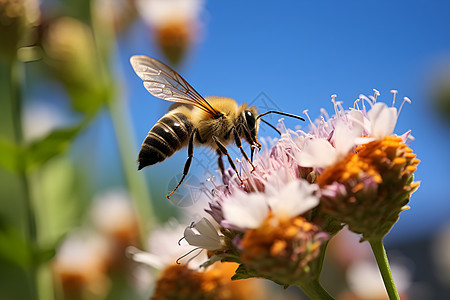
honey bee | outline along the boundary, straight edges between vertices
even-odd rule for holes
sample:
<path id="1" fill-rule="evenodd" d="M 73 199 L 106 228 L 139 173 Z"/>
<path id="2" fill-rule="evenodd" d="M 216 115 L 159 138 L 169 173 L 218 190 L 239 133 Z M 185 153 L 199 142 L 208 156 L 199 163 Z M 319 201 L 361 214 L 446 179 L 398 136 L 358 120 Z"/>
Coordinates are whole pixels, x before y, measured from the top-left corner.
<path id="1" fill-rule="evenodd" d="M 245 103 L 239 106 L 234 99 L 225 97 L 203 97 L 184 79 L 174 70 L 158 60 L 142 55 L 137 55 L 130 58 L 130 62 L 135 72 L 143 81 L 144 87 L 154 96 L 161 99 L 175 102 L 164 116 L 152 127 L 144 141 L 138 156 L 138 170 L 150 165 L 163 161 L 179 150 L 187 146 L 188 150 L 188 157 L 185 163 L 182 177 L 173 191 L 166 198 L 170 198 L 182 183 L 188 173 L 193 158 L 194 146 L 207 146 L 218 153 L 218 166 L 223 176 L 225 167 L 221 156 L 226 155 L 230 165 L 242 182 L 235 165 L 226 147 L 234 142 L 244 157 L 254 169 L 252 161 L 254 151 L 262 148 L 257 139 L 260 120 L 277 130 L 274 126 L 261 119 L 261 116 L 271 113 L 275 113 L 304 120 L 298 116 L 276 111 L 269 111 L 259 115 L 255 106 L 249 106 Z M 245 140 L 251 147 L 251 160 L 242 147 L 241 138 Z"/>

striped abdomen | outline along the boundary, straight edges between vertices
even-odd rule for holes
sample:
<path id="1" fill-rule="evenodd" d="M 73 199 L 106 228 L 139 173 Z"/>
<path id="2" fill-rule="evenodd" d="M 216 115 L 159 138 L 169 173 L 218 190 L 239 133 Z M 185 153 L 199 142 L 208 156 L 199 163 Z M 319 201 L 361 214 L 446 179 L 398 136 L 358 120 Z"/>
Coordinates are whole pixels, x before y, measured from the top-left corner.
<path id="1" fill-rule="evenodd" d="M 162 161 L 169 157 L 177 151 L 187 145 L 192 131 L 192 124 L 184 114 L 180 113 L 168 113 L 155 124 L 148 134 L 142 145 L 138 158 L 139 165 L 138 168 L 139 170 L 145 167 Z"/>

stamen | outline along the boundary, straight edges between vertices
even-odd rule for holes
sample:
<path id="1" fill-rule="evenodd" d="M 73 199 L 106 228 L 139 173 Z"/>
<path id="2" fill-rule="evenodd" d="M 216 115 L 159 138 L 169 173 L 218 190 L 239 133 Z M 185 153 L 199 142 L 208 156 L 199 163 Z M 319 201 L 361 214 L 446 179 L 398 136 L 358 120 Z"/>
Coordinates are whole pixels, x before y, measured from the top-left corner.
<path id="1" fill-rule="evenodd" d="M 288 131 L 283 121 L 284 121 L 284 118 L 280 118 L 278 121 L 278 124 L 281 128 L 284 133 L 286 133 Z"/>
<path id="2" fill-rule="evenodd" d="M 360 100 L 360 98 L 359 98 L 354 101 L 354 105 L 353 108 L 359 110 L 359 106 L 358 103 Z"/>
<path id="3" fill-rule="evenodd" d="M 373 88 L 374 94 L 374 98 L 376 103 L 377 98 L 380 94 L 380 92 L 378 90 L 374 89 Z"/>
<path id="4" fill-rule="evenodd" d="M 389 92 L 393 93 L 393 98 L 392 107 L 396 106 L 395 105 L 396 94 L 399 92 L 396 90 L 392 90 Z"/>
<path id="5" fill-rule="evenodd" d="M 304 113 L 307 117 L 307 118 L 309 121 L 312 127 L 315 128 L 315 126 L 310 118 L 308 114 L 308 110 L 307 109 L 303 111 L 303 115 Z"/>
<path id="6" fill-rule="evenodd" d="M 330 119 L 329 115 L 325 109 L 323 108 L 321 108 L 320 111 L 323 116 L 324 116 L 325 120 L 329 121 L 328 120 Z"/>
<path id="7" fill-rule="evenodd" d="M 331 100 L 334 106 L 336 116 L 339 116 L 339 112 L 336 100 L 337 95 L 336 94 L 332 94 L 334 95 L 331 95 L 332 100 Z"/>
<path id="8" fill-rule="evenodd" d="M 213 179 L 214 179 L 214 176 L 212 176 L 206 179 L 206 181 L 210 183 L 213 187 L 213 189 L 217 189 L 217 185 L 215 183 Z"/>
<path id="9" fill-rule="evenodd" d="M 364 104 L 364 99 L 372 108 L 373 103 L 370 100 L 370 99 L 365 96 L 366 95 L 360 94 L 359 97 L 362 101 L 361 102 L 363 107 L 363 111 L 366 112 L 366 108 Z"/>
<path id="10" fill-rule="evenodd" d="M 196 258 L 202 253 L 204 249 L 201 249 L 199 252 L 188 260 L 185 265 L 187 266 L 190 262 Z"/>
<path id="11" fill-rule="evenodd" d="M 205 196 L 206 195 L 208 197 L 209 201 L 213 201 L 212 200 L 214 196 L 214 189 L 210 191 L 209 189 L 205 188 L 201 189 L 201 190 Z"/>
<path id="12" fill-rule="evenodd" d="M 336 115 L 340 117 L 345 117 L 345 111 L 342 105 L 343 102 L 341 101 L 337 101 L 336 104 L 339 110 L 339 115 Z"/>
<path id="13" fill-rule="evenodd" d="M 196 247 L 180 257 L 176 260 L 176 264 L 181 264 L 180 261 L 181 260 L 189 255 L 195 251 L 200 250 L 198 249 L 202 250 L 192 258 L 191 257 L 185 265 L 187 265 L 191 260 L 192 262 L 192 259 L 198 256 L 203 250 L 202 248 L 198 247 Z"/>
<path id="14" fill-rule="evenodd" d="M 407 103 L 411 104 L 411 100 L 407 97 L 404 97 L 404 99 L 399 109 L 397 116 L 398 117 L 400 113 L 405 102 L 409 102 Z"/>

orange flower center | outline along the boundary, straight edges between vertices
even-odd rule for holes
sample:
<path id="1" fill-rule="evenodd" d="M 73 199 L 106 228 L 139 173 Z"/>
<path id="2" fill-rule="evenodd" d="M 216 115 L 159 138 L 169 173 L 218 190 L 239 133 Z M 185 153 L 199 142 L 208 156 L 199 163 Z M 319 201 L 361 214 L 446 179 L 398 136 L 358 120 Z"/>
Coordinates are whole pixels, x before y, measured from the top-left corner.
<path id="1" fill-rule="evenodd" d="M 337 182 L 342 183 L 347 182 L 352 179 L 357 178 L 361 175 L 369 176 L 378 184 L 382 183 L 386 176 L 386 172 L 390 172 L 394 171 L 399 177 L 408 176 L 415 172 L 417 166 L 420 161 L 416 157 L 408 146 L 402 142 L 402 138 L 395 136 L 389 136 L 381 140 L 376 140 L 358 147 L 357 146 L 356 153 L 350 153 L 342 160 L 336 164 L 325 169 L 323 173 L 318 177 L 317 182 L 320 186 L 325 186 Z M 362 183 L 356 183 L 354 187 L 354 193 L 363 188 Z"/>

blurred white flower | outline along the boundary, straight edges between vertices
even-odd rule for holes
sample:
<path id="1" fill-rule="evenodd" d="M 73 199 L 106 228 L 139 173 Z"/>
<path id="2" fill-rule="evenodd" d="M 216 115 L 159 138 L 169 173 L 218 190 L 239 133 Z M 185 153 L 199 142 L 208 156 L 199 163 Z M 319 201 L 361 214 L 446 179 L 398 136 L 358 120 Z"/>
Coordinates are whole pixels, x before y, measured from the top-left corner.
<path id="1" fill-rule="evenodd" d="M 104 294 L 109 287 L 109 283 L 106 274 L 110 259 L 109 250 L 109 243 L 103 237 L 92 232 L 82 231 L 73 231 L 60 246 L 56 253 L 52 263 L 52 270 L 55 276 L 60 282 L 64 293 L 77 293 L 77 291 L 87 291 L 94 294 Z"/>
<path id="2" fill-rule="evenodd" d="M 48 134 L 53 130 L 57 128 L 67 124 L 63 115 L 53 107 L 49 105 L 35 103 L 26 105 L 24 111 L 23 126 L 24 136 L 25 140 L 30 141 L 42 138 Z"/>
<path id="3" fill-rule="evenodd" d="M 172 21 L 174 19 L 180 19 L 190 21 L 196 21 L 203 8 L 204 1 L 200 0 L 136 0 L 136 5 L 140 14 L 144 20 L 153 26 L 160 26 Z"/>
<path id="4" fill-rule="evenodd" d="M 199 40 L 201 24 L 199 15 L 203 9 L 203 0 L 138 0 L 136 4 L 139 13 L 149 26 L 151 28 L 154 41 L 170 64 L 177 65 L 181 63 L 193 44 Z"/>
<path id="5" fill-rule="evenodd" d="M 195 247 L 191 246 L 182 238 L 185 230 L 185 226 L 180 224 L 174 218 L 162 226 L 153 230 L 149 237 L 147 246 L 148 252 L 141 251 L 133 247 L 128 248 L 129 253 L 135 261 L 146 264 L 154 268 L 161 270 L 169 266 L 174 264 L 178 261 L 181 263 L 187 263 L 188 268 L 197 269 L 205 260 L 206 253 L 196 253 L 198 255 L 194 257 L 195 254 L 191 256 L 188 255 L 185 259 L 179 259 L 195 249 Z"/>
<path id="6" fill-rule="evenodd" d="M 431 257 L 433 258 L 438 274 L 437 278 L 439 278 L 442 282 L 448 286 L 450 286 L 450 224 L 447 224 L 445 228 L 440 232 L 437 235 L 433 244 L 432 250 L 433 254 Z"/>
<path id="7" fill-rule="evenodd" d="M 126 193 L 121 190 L 112 190 L 103 193 L 95 197 L 91 210 L 91 219 L 97 229 L 101 232 L 107 235 L 130 241 L 137 238 L 138 232 L 137 218 L 132 205 L 131 201 Z"/>
<path id="8" fill-rule="evenodd" d="M 356 261 L 350 265 L 346 275 L 350 290 L 361 299 L 388 299 L 387 293 L 378 267 L 374 261 L 362 260 Z M 411 280 L 412 280 L 410 271 L 406 267 L 393 262 L 391 265 L 391 271 L 393 275 L 397 289 L 400 294 L 408 290 L 411 284 Z"/>

